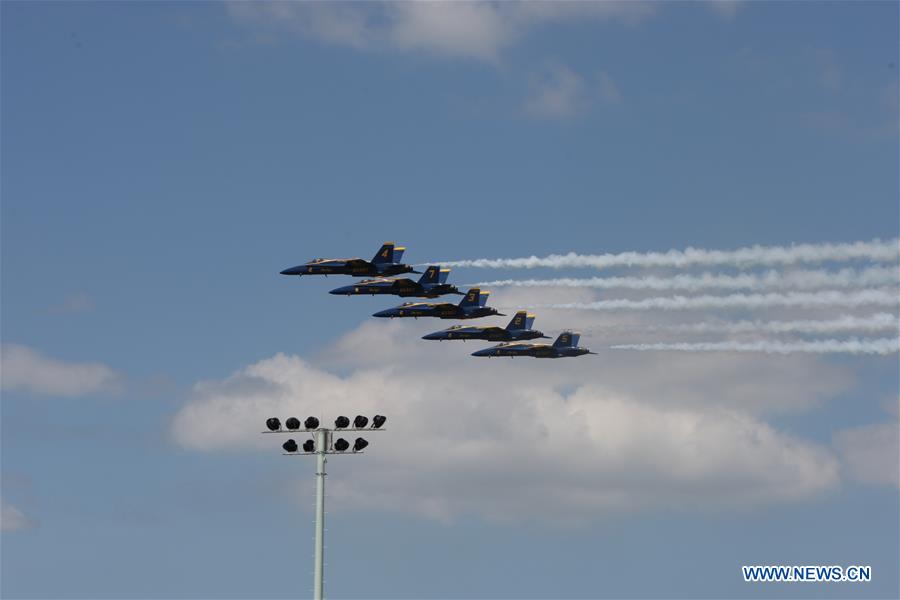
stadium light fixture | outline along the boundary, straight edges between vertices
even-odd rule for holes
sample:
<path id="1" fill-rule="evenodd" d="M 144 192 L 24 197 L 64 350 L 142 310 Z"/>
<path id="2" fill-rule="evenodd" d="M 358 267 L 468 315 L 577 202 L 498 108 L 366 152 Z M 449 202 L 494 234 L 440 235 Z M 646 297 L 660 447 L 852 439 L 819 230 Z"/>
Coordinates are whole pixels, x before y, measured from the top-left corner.
<path id="1" fill-rule="evenodd" d="M 352 446 L 352 452 L 347 452 L 351 447 L 349 442 L 343 438 L 332 439 L 335 431 L 381 431 L 386 419 L 383 415 L 373 416 L 371 428 L 367 428 L 369 420 L 366 416 L 358 415 L 353 420 L 353 429 L 349 418 L 342 415 L 335 419 L 333 429 L 321 427 L 318 418 L 310 416 L 303 421 L 304 428 L 314 435 L 314 439 L 308 439 L 302 443 L 302 454 L 297 450 L 301 448 L 293 438 L 281 445 L 286 455 L 295 456 L 315 455 L 317 459 L 316 478 L 315 556 L 314 575 L 314 600 L 322 600 L 324 591 L 324 515 L 326 455 L 340 454 L 344 455 L 361 454 L 369 444 L 364 438 L 357 437 Z M 285 421 L 286 430 L 281 428 L 281 422 L 278 418 L 272 417 L 266 420 L 267 433 L 295 433 L 301 426 L 299 419 L 292 417 Z"/>

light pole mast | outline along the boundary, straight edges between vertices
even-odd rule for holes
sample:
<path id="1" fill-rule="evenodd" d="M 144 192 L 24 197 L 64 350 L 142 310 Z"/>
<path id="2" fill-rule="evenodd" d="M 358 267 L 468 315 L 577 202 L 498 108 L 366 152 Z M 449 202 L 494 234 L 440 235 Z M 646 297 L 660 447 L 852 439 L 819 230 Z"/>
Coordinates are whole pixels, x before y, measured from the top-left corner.
<path id="1" fill-rule="evenodd" d="M 316 482 L 315 534 L 314 593 L 314 600 L 323 600 L 324 554 L 324 527 L 325 479 L 326 475 L 325 468 L 327 462 L 326 457 L 328 431 L 324 429 L 317 429 L 315 437 L 315 444 L 317 459 Z"/>
<path id="2" fill-rule="evenodd" d="M 335 418 L 335 428 L 319 427 L 319 420 L 315 417 L 308 417 L 303 423 L 303 431 L 299 419 L 292 417 L 285 421 L 285 430 L 278 418 L 272 417 L 266 420 L 267 433 L 311 433 L 315 438 L 306 440 L 301 447 L 293 438 L 281 445 L 287 456 L 316 456 L 316 496 L 315 519 L 314 576 L 313 592 L 315 600 L 324 600 L 324 542 L 326 455 L 331 454 L 345 455 L 362 454 L 369 442 L 358 436 L 352 444 L 343 438 L 333 439 L 334 433 L 384 431 L 383 426 L 387 418 L 381 415 L 374 416 L 370 428 L 368 418 L 358 414 L 353 421 L 353 427 L 347 416 L 340 416 Z"/>

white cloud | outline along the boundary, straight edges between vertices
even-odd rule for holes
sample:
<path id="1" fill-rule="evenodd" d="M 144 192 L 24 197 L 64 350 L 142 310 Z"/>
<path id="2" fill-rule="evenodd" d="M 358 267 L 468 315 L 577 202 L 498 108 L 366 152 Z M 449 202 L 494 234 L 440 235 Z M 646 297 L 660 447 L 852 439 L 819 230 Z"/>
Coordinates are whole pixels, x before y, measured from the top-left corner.
<path id="1" fill-rule="evenodd" d="M 621 102 L 621 93 L 610 75 L 604 71 L 599 71 L 593 81 L 587 79 L 564 64 L 548 62 L 539 70 L 530 75 L 530 93 L 523 103 L 522 110 L 526 115 L 543 118 L 565 118 L 584 113 L 594 104 L 615 104 Z"/>
<path id="2" fill-rule="evenodd" d="M 4 501 L 0 500 L 0 531 L 5 532 L 17 531 L 27 529 L 34 527 L 34 522 L 30 519 L 19 509 L 9 504 Z"/>
<path id="3" fill-rule="evenodd" d="M 2 365 L 2 389 L 7 392 L 20 390 L 39 395 L 68 396 L 77 396 L 96 392 L 107 391 L 115 387 L 118 377 L 110 367 L 99 363 L 86 363 L 66 362 L 46 357 L 28 347 L 15 344 L 3 344 L 0 354 L 0 365 Z"/>
<path id="4" fill-rule="evenodd" d="M 199 451 L 252 448 L 270 451 L 276 461 L 282 436 L 258 434 L 267 416 L 313 415 L 329 420 L 340 414 L 386 414 L 389 431 L 368 436 L 372 446 L 360 460 L 336 460 L 329 489 L 336 507 L 413 512 L 444 520 L 468 513 L 499 520 L 543 517 L 581 522 L 610 510 L 744 506 L 807 499 L 836 485 L 839 465 L 829 449 L 778 431 L 752 414 L 779 404 L 808 405 L 844 386 L 842 378 L 828 374 L 831 367 L 789 357 L 775 361 L 729 357 L 692 357 L 661 361 L 603 356 L 557 361 L 474 359 L 468 354 L 484 344 L 425 342 L 418 337 L 442 324 L 420 322 L 366 322 L 321 356 L 340 376 L 298 357 L 279 354 L 246 367 L 225 380 L 197 384 L 193 398 L 175 417 L 171 431 L 176 442 Z"/>
<path id="5" fill-rule="evenodd" d="M 627 23 L 639 21 L 653 12 L 654 8 L 651 3 L 625 2 L 370 2 L 365 3 L 285 2 L 228 2 L 227 12 L 236 22 L 253 27 L 281 29 L 324 42 L 367 50 L 393 49 L 411 51 L 423 51 L 436 55 L 497 62 L 501 52 L 536 27 L 556 22 L 590 19 L 601 20 L 619 19 Z"/>
<path id="6" fill-rule="evenodd" d="M 490 4 L 478 2 L 401 2 L 389 5 L 393 22 L 389 34 L 391 42 L 397 47 L 403 49 L 427 51 L 442 55 L 497 60 L 500 49 L 510 44 L 515 33 L 507 24 L 501 13 Z"/>
<path id="7" fill-rule="evenodd" d="M 843 430 L 835 436 L 835 443 L 841 455 L 842 460 L 851 477 L 865 483 L 891 485 L 900 487 L 900 425 L 896 416 L 890 421 Z"/>
<path id="8" fill-rule="evenodd" d="M 362 49 L 369 47 L 376 43 L 375 33 L 368 21 L 368 14 L 356 5 L 349 3 L 291 2 L 254 2 L 237 1 L 226 3 L 227 11 L 231 18 L 237 22 L 253 26 L 271 26 L 318 39 L 327 42 Z"/>
<path id="9" fill-rule="evenodd" d="M 528 115 L 549 118 L 560 118 L 572 116 L 585 111 L 588 105 L 587 85 L 582 77 L 567 66 L 560 64 L 549 64 L 538 73 L 532 75 L 531 90 L 523 105 L 523 112 Z"/>

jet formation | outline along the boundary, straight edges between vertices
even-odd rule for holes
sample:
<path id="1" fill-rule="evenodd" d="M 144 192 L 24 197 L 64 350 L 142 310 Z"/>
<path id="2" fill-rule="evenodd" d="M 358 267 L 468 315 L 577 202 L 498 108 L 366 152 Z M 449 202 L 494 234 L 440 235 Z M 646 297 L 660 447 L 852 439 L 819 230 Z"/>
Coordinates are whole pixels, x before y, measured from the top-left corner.
<path id="1" fill-rule="evenodd" d="M 430 266 L 421 274 L 410 265 L 400 262 L 405 249 L 392 242 L 385 242 L 370 262 L 360 258 L 340 259 L 318 258 L 281 271 L 282 275 L 296 276 L 311 275 L 349 275 L 369 278 L 350 285 L 339 287 L 329 291 L 334 295 L 387 295 L 433 299 L 445 295 L 456 294 L 464 296 L 458 304 L 447 302 L 407 302 L 395 307 L 376 312 L 372 316 L 382 318 L 410 318 L 430 317 L 444 319 L 466 320 L 490 316 L 506 316 L 486 304 L 491 292 L 472 287 L 464 293 L 453 285 L 446 283 L 451 269 L 435 265 Z M 572 331 L 563 331 L 552 344 L 526 341 L 550 337 L 532 328 L 536 315 L 519 310 L 505 328 L 494 326 L 466 326 L 458 325 L 423 336 L 424 340 L 480 340 L 502 343 L 471 353 L 477 357 L 505 357 L 528 356 L 536 358 L 563 358 L 595 353 L 578 345 L 580 334 Z M 423 276 L 417 280 L 393 276 L 414 272 Z"/>

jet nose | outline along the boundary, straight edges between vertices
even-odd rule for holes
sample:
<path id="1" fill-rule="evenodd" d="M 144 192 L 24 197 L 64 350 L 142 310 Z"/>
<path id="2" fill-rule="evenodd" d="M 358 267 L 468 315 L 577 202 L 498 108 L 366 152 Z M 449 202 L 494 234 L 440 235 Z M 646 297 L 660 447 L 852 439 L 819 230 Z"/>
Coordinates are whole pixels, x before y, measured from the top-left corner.
<path id="1" fill-rule="evenodd" d="M 471 356 L 482 357 L 486 356 L 490 356 L 490 351 L 487 349 L 484 349 L 471 353 Z"/>
<path id="2" fill-rule="evenodd" d="M 387 309 L 375 313 L 371 316 L 376 317 L 381 317 L 381 318 L 394 316 L 393 309 Z"/>
<path id="3" fill-rule="evenodd" d="M 349 295 L 354 287 L 352 286 L 341 286 L 343 287 L 335 288 L 328 293 L 335 295 Z"/>
<path id="4" fill-rule="evenodd" d="M 435 333 L 431 333 L 427 334 L 424 336 L 422 336 L 422 339 L 427 340 L 440 340 L 441 338 L 440 334 L 436 332 Z"/>
<path id="5" fill-rule="evenodd" d="M 303 266 L 295 266 L 282 270 L 279 274 L 286 275 L 299 275 L 303 274 Z"/>

